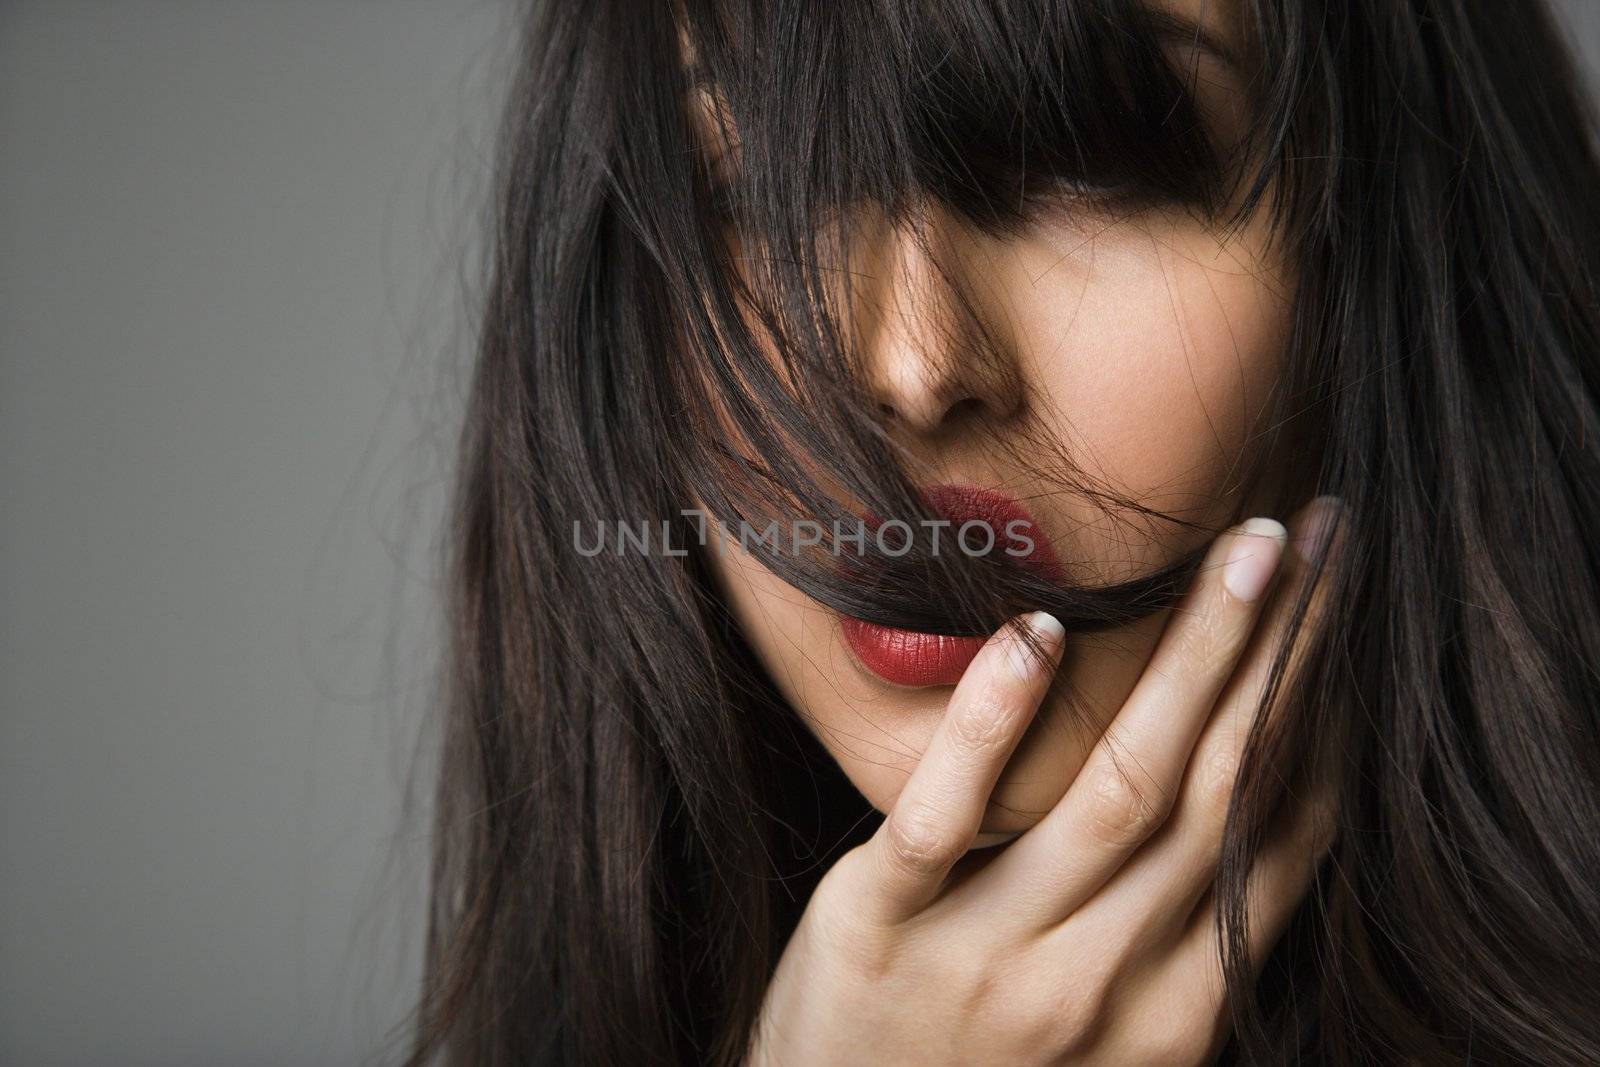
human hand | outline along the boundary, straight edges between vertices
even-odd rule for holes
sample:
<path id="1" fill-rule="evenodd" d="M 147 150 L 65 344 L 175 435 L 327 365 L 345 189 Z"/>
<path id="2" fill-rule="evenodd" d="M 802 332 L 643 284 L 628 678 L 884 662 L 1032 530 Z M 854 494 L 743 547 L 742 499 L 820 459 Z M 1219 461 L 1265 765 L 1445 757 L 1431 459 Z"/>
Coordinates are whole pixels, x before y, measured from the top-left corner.
<path id="1" fill-rule="evenodd" d="M 1043 612 L 1011 621 L 990 639 L 956 687 L 933 739 L 874 837 L 836 862 L 815 891 L 768 988 L 749 1062 L 767 1067 L 855 1064 L 1204 1064 L 1216 1058 L 1229 1030 L 1210 894 L 1242 750 L 1297 594 L 1309 579 L 1308 548 L 1334 528 L 1338 502 L 1323 499 L 1311 503 L 1293 523 L 1295 549 L 1278 522 L 1255 519 L 1218 537 L 1186 597 L 1172 613 L 1145 672 L 1058 804 L 990 861 L 969 871 L 957 867 L 979 831 L 991 790 L 1041 702 L 1062 654 L 1062 626 Z M 1325 773 L 1279 815 L 1250 874 L 1249 937 L 1252 961 L 1264 960 L 1298 905 L 1334 835 L 1334 784 Z M 1306 627 L 1317 625 L 1321 589 L 1312 598 Z"/>

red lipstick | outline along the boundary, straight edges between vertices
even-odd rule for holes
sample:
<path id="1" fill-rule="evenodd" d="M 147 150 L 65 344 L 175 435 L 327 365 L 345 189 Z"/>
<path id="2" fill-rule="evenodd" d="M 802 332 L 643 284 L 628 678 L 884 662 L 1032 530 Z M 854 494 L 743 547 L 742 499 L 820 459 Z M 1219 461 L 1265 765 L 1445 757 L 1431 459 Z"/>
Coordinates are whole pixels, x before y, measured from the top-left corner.
<path id="1" fill-rule="evenodd" d="M 889 683 L 912 687 L 954 685 L 985 643 L 985 637 L 958 637 L 891 628 L 845 616 L 841 621 L 844 638 L 862 665 Z M 1059 574 L 1059 564 L 1044 530 L 1020 503 L 1004 493 L 978 486 L 938 485 L 921 490 L 928 508 L 951 524 L 939 530 L 938 551 L 962 551 L 956 541 L 966 523 L 986 524 L 993 533 L 992 551 L 1008 553 L 1052 580 Z M 964 542 L 974 551 L 983 547 L 989 536 L 979 527 L 968 525 Z"/>

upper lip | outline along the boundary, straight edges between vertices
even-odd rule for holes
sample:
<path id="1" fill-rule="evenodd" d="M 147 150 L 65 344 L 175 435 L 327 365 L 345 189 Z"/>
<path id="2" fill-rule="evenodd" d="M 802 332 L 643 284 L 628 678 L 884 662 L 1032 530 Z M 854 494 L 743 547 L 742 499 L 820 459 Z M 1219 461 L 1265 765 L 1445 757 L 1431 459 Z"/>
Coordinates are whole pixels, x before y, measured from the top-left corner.
<path id="1" fill-rule="evenodd" d="M 1021 547 L 1009 537 L 1012 532 L 1023 534 L 1033 543 L 1031 551 L 1016 558 L 1050 579 L 1059 575 L 1060 565 L 1046 531 L 1022 503 L 1002 491 L 972 484 L 939 484 L 922 488 L 919 493 L 929 508 L 950 521 L 957 530 L 964 523 L 975 520 L 988 524 L 995 534 L 994 551 L 1004 551 L 1009 547 Z"/>
<path id="2" fill-rule="evenodd" d="M 984 643 L 984 637 L 955 637 L 885 626 L 846 616 L 841 620 L 844 637 L 858 659 L 869 670 L 891 683 L 909 686 L 954 685 Z M 991 552 L 1011 550 L 1012 557 L 1052 579 L 1058 572 L 1058 562 L 1045 532 L 1023 505 L 1002 491 L 966 484 L 943 484 L 924 487 L 918 494 L 926 508 L 955 527 L 934 545 L 949 545 L 963 524 L 976 520 L 987 524 L 993 533 Z M 1029 546 L 1021 543 L 1023 536 L 1033 543 Z"/>

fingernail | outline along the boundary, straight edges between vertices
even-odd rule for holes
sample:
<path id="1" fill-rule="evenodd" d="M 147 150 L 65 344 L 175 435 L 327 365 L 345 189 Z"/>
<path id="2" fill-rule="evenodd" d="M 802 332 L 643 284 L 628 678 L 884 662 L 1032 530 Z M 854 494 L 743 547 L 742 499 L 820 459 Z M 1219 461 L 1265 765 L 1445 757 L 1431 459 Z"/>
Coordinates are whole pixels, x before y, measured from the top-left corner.
<path id="1" fill-rule="evenodd" d="M 1020 621 L 1035 637 L 1039 652 L 1052 655 L 1064 638 L 1065 631 L 1060 621 L 1047 612 L 1037 611 L 1024 616 Z M 1023 678 L 1031 677 L 1040 665 L 1040 660 L 1024 632 L 1013 636 L 1008 645 L 1009 662 L 1016 675 Z"/>
<path id="2" fill-rule="evenodd" d="M 1308 504 L 1295 524 L 1295 529 L 1292 540 L 1297 552 L 1304 560 L 1311 561 L 1317 557 L 1337 526 L 1339 518 L 1344 508 L 1342 500 L 1335 495 L 1324 495 L 1316 498 Z"/>
<path id="3" fill-rule="evenodd" d="M 1277 568 L 1288 533 L 1280 522 L 1267 518 L 1252 518 L 1241 526 L 1234 539 L 1224 566 L 1224 586 L 1233 597 L 1244 602 L 1253 602 L 1262 595 Z"/>

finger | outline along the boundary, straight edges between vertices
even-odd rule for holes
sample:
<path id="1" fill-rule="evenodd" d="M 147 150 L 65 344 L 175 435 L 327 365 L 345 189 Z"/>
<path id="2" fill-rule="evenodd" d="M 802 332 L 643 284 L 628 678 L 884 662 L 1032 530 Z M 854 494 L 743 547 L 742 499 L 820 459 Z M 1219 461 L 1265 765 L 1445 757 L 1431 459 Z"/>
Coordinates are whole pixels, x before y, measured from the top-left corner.
<path id="1" fill-rule="evenodd" d="M 1020 836 L 985 873 L 1029 887 L 1030 900 L 1021 907 L 1025 920 L 1048 925 L 1060 921 L 1098 889 L 1166 817 L 1193 747 L 1243 649 L 1280 560 L 1287 536 L 1284 526 L 1270 519 L 1252 519 L 1218 538 L 1203 563 L 1196 582 L 1169 619 L 1151 659 L 1127 701 L 1092 751 L 1063 798 L 1040 822 Z"/>
<path id="2" fill-rule="evenodd" d="M 1061 656 L 1065 636 L 1060 622 L 1047 613 L 1037 612 L 1008 623 L 988 641 L 961 678 L 933 738 L 881 826 L 866 845 L 870 884 L 866 894 L 885 921 L 898 921 L 922 909 L 938 892 L 951 866 L 966 852 L 979 831 L 995 781 L 1038 708 Z"/>
<path id="3" fill-rule="evenodd" d="M 1247 950 L 1252 978 L 1259 977 L 1270 954 L 1303 902 L 1316 874 L 1338 837 L 1337 799 L 1338 785 L 1331 761 L 1324 761 L 1325 766 L 1307 789 L 1296 791 L 1268 834 L 1246 877 L 1244 944 Z M 1216 889 L 1210 889 L 1194 912 L 1169 967 L 1170 989 L 1211 990 L 1220 1007 L 1223 981 L 1222 933 L 1216 912 Z"/>
<path id="4" fill-rule="evenodd" d="M 1214 1062 L 1228 1039 L 1232 1026 L 1213 893 L 1208 893 L 1189 920 L 1176 946 L 1170 940 L 1151 964 L 1136 1013 L 1163 1035 L 1183 1035 L 1184 1048 L 1193 1051 L 1209 1048 L 1209 1053 L 1191 1062 Z M 1327 787 L 1314 796 L 1297 797 L 1261 850 L 1247 878 L 1246 921 L 1250 989 L 1259 978 L 1267 958 L 1302 902 L 1336 836 L 1336 820 L 1331 816 L 1333 790 Z"/>
<path id="5" fill-rule="evenodd" d="M 1329 581 L 1315 581 L 1312 565 L 1325 534 L 1334 527 L 1340 503 L 1327 496 L 1307 504 L 1290 523 L 1291 550 L 1283 561 L 1278 591 L 1264 613 L 1234 673 L 1225 686 L 1210 721 L 1205 726 L 1184 773 L 1176 808 L 1158 839 L 1150 841 L 1116 878 L 1126 878 L 1144 899 L 1143 910 L 1155 923 L 1181 925 L 1215 877 L 1227 816 L 1238 787 L 1238 776 L 1248 742 L 1263 710 L 1272 671 L 1303 598 L 1306 603 L 1302 624 L 1288 653 L 1282 680 L 1268 714 L 1279 715 L 1286 696 L 1293 697 L 1293 680 L 1299 677 L 1316 633 L 1324 623 L 1329 605 Z M 1281 750 L 1278 763 L 1267 766 L 1255 803 L 1269 803 L 1296 769 L 1283 763 Z"/>

